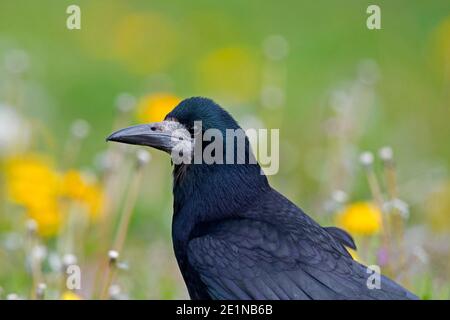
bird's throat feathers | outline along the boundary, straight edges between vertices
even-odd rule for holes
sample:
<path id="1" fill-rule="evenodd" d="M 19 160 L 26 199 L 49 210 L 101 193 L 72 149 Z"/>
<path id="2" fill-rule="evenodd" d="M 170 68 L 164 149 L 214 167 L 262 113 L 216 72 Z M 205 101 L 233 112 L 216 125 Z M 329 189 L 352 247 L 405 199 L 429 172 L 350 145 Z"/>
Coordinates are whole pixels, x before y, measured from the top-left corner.
<path id="1" fill-rule="evenodd" d="M 214 164 L 210 165 L 206 164 L 186 164 L 178 166 L 174 166 L 174 183 L 173 187 L 174 199 L 174 218 L 189 219 L 201 222 L 206 222 L 239 216 L 238 210 L 244 208 L 249 205 L 259 196 L 266 191 L 270 189 L 267 178 L 262 172 L 259 164 Z"/>

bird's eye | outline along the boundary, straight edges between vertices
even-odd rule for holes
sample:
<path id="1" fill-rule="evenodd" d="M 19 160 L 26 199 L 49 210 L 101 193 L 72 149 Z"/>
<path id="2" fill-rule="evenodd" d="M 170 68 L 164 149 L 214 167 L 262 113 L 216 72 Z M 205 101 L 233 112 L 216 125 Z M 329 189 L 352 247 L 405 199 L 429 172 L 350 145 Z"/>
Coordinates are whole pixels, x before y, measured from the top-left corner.
<path id="1" fill-rule="evenodd" d="M 156 131 L 156 127 L 155 126 L 151 126 L 150 129 L 152 131 Z"/>

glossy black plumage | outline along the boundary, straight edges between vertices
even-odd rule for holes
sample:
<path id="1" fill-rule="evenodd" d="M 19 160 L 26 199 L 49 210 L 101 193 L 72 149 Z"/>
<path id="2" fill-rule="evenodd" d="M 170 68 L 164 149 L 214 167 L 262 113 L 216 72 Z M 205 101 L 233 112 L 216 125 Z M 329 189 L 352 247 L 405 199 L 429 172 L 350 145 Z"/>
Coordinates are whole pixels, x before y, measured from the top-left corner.
<path id="1" fill-rule="evenodd" d="M 355 248 L 354 240 L 344 231 L 334 227 L 322 228 L 299 208 L 271 187 L 258 164 L 201 164 L 174 165 L 174 210 L 172 232 L 174 251 L 191 299 L 413 299 L 418 298 L 385 276 L 381 280 L 381 289 L 368 289 L 367 284 L 368 275 L 366 267 L 353 260 L 344 246 Z M 214 128 L 224 133 L 226 129 L 239 129 L 239 125 L 227 112 L 211 100 L 204 98 L 191 98 L 183 101 L 166 117 L 167 121 L 176 121 L 193 133 L 194 121 L 202 121 L 203 130 Z M 144 130 L 144 136 L 136 137 L 136 127 L 114 133 L 107 140 L 146 145 L 145 137 L 156 135 L 162 141 L 165 133 L 147 132 L 146 126 L 139 126 L 138 131 Z M 246 158 L 252 151 L 246 139 Z M 155 136 L 149 146 L 157 147 Z"/>
<path id="2" fill-rule="evenodd" d="M 173 232 L 174 249 L 191 298 L 196 299 L 407 299 L 416 297 L 388 278 L 382 278 L 381 289 L 368 289 L 366 285 L 368 274 L 365 267 L 353 260 L 343 245 L 354 246 L 353 240 L 342 230 L 335 228 L 326 229 L 321 227 L 294 204 L 270 187 L 265 176 L 260 174 L 259 165 L 188 165 L 182 181 L 176 180 L 174 186 L 174 209 Z M 194 120 L 202 120 L 206 128 L 213 127 L 221 130 L 238 127 L 237 123 L 222 109 L 210 100 L 201 98 L 192 98 L 185 101 L 168 115 L 189 127 Z"/>

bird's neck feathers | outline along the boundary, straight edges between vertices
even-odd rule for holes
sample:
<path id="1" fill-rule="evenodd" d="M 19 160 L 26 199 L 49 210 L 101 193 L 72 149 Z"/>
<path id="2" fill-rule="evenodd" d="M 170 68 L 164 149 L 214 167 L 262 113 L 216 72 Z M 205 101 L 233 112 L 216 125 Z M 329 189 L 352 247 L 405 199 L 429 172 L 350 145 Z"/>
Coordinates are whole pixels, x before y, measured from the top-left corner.
<path id="1" fill-rule="evenodd" d="M 241 208 L 263 192 L 270 188 L 266 177 L 261 171 L 259 164 L 192 164 L 190 165 L 175 166 L 174 171 L 174 184 L 173 188 L 174 198 L 174 213 L 175 215 L 191 204 L 199 206 L 195 210 L 200 212 L 196 218 L 202 221 L 221 219 L 234 214 L 237 209 Z"/>
<path id="2" fill-rule="evenodd" d="M 211 165 L 203 164 L 192 164 L 185 167 L 175 167 L 174 174 L 174 184 L 173 188 L 174 200 L 173 235 L 181 241 L 187 240 L 191 232 L 197 225 L 230 218 L 239 218 L 240 214 L 258 198 L 270 189 L 266 176 L 261 173 L 261 167 L 257 164 L 241 164 L 225 165 L 215 164 Z M 184 170 L 183 177 L 176 181 L 176 170 Z"/>

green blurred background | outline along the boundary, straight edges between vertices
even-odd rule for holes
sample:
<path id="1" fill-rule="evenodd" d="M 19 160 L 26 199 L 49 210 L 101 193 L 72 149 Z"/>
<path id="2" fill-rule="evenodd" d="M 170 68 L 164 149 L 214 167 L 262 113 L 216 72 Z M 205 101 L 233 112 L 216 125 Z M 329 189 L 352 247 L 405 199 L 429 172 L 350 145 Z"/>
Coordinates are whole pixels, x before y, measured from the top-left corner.
<path id="1" fill-rule="evenodd" d="M 269 178 L 273 185 L 321 222 L 331 224 L 333 220 L 327 213 L 327 203 L 335 190 L 345 190 L 350 201 L 371 199 L 363 170 L 358 165 L 358 154 L 366 149 L 375 152 L 386 144 L 393 148 L 398 169 L 400 197 L 410 205 L 411 216 L 409 224 L 417 227 L 413 240 L 423 235 L 432 244 L 449 241 L 450 215 L 448 200 L 450 196 L 448 171 L 450 156 L 450 4 L 449 0 L 417 1 L 376 1 L 381 8 L 382 30 L 368 30 L 366 8 L 373 2 L 356 0 L 336 1 L 143 1 L 50 1 L 1 0 L 0 5 L 0 60 L 16 49 L 26 53 L 27 70 L 19 81 L 7 73 L 5 63 L 0 65 L 0 101 L 17 108 L 25 117 L 41 123 L 45 129 L 37 143 L 37 149 L 51 154 L 57 159 L 63 156 L 71 125 L 75 119 L 84 119 L 91 125 L 90 134 L 83 144 L 76 166 L 96 170 L 97 157 L 108 148 L 104 139 L 112 130 L 117 114 L 117 97 L 125 91 L 138 99 L 149 94 L 165 91 L 181 98 L 199 95 L 214 98 L 247 127 L 280 128 L 280 173 Z M 122 280 L 131 298 L 174 298 L 187 297 L 172 252 L 170 240 L 171 210 L 171 167 L 167 155 L 152 151 L 152 160 L 146 170 L 145 181 L 131 224 L 126 246 L 129 269 Z M 440 248 L 435 280 L 449 282 L 448 247 Z M 73 3 L 81 7 L 81 30 L 68 30 L 66 8 Z M 442 212 L 428 214 L 428 204 L 435 190 L 444 191 Z M 0 270 L 0 284 L 4 289 L 20 291 L 22 285 Z M 132 112 L 126 125 L 139 122 Z M 437 224 L 432 221 L 435 214 L 441 219 Z"/>

